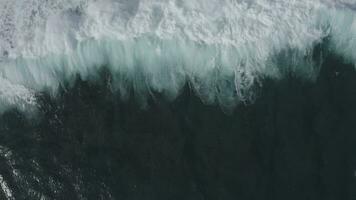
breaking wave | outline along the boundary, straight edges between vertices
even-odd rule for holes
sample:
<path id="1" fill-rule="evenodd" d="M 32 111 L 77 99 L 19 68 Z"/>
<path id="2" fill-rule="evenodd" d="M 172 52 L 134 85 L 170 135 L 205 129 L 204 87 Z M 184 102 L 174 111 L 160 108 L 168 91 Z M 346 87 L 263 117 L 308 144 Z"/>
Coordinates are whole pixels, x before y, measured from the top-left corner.
<path id="1" fill-rule="evenodd" d="M 112 88 L 124 98 L 128 98 L 132 91 L 143 103 L 146 97 L 158 91 L 170 99 L 174 99 L 185 85 L 189 85 L 205 103 L 216 103 L 226 108 L 231 108 L 241 101 L 247 102 L 254 99 L 256 88 L 260 87 L 264 78 L 283 78 L 287 73 L 313 81 L 318 74 L 319 66 L 323 59 L 322 53 L 315 59 L 316 46 L 328 42 L 322 47 L 343 57 L 346 62 L 356 63 L 356 4 L 349 0 L 301 0 L 297 1 L 269 0 L 198 0 L 194 1 L 186 0 L 100 0 L 67 0 L 57 1 L 35 0 L 2 0 L 0 6 L 0 112 L 15 107 L 23 111 L 33 111 L 36 107 L 36 93 L 47 92 L 55 96 L 59 88 L 71 84 L 79 75 L 82 80 L 94 79 L 102 68 L 108 69 L 112 77 Z"/>

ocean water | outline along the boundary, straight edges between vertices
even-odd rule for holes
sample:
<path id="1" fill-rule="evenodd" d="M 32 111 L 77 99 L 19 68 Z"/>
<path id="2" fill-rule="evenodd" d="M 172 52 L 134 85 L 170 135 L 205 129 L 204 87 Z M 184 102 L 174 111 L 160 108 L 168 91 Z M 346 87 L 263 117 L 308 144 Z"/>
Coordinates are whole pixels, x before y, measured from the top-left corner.
<path id="1" fill-rule="evenodd" d="M 35 0 L 0 0 L 0 199 L 9 200 L 26 199 L 125 199 L 130 200 L 189 199 L 193 200 L 206 199 L 269 199 L 356 200 L 356 53 L 356 3 L 352 0 L 301 0 L 297 1 L 265 0 L 69 0 L 56 1 Z"/>

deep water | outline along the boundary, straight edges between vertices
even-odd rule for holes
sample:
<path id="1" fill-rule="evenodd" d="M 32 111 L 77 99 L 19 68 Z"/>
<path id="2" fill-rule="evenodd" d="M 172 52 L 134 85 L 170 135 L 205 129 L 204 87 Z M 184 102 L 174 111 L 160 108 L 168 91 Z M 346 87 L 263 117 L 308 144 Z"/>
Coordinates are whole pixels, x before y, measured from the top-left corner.
<path id="1" fill-rule="evenodd" d="M 204 105 L 201 101 L 187 85 L 177 99 L 169 101 L 157 94 L 151 97 L 144 108 L 134 99 L 123 100 L 110 89 L 110 74 L 103 72 L 101 80 L 93 81 L 82 81 L 79 77 L 73 87 L 62 90 L 56 99 L 46 94 L 37 94 L 40 101 L 40 113 L 38 119 L 30 119 L 16 110 L 9 111 L 2 115 L 0 121 L 0 199 L 69 199 L 178 200 L 229 199 L 252 200 L 356 200 L 356 73 L 353 65 L 346 63 L 334 55 L 324 59 L 319 76 L 315 82 L 302 80 L 292 74 L 281 80 L 265 80 L 254 102 L 239 105 L 230 113 L 223 112 L 218 105 Z"/>

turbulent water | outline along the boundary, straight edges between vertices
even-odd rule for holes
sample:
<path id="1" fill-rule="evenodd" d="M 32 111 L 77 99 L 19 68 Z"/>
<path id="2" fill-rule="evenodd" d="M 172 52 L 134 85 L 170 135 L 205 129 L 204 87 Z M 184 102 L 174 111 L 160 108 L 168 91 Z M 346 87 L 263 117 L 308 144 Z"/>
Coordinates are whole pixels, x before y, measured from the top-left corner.
<path id="1" fill-rule="evenodd" d="M 353 52 L 356 47 L 356 31 L 355 14 L 356 4 L 352 1 L 320 1 L 316 0 L 284 1 L 273 0 L 235 1 L 228 0 L 192 1 L 179 0 L 175 1 L 139 0 L 63 1 L 28 0 L 22 1 L 2 0 L 1 5 L 0 39 L 1 79 L 1 105 L 2 111 L 15 106 L 26 111 L 36 105 L 35 92 L 47 91 L 55 95 L 58 88 L 67 82 L 72 82 L 78 73 L 84 81 L 90 79 L 102 66 L 107 66 L 113 75 L 113 86 L 122 96 L 127 97 L 128 90 L 133 89 L 142 100 L 153 91 L 160 92 L 171 98 L 176 97 L 186 83 L 190 84 L 205 103 L 217 103 L 230 109 L 240 100 L 250 100 L 254 95 L 253 89 L 259 85 L 262 78 L 267 77 L 280 78 L 286 72 L 292 71 L 305 78 L 313 78 L 318 69 L 311 57 L 313 48 L 327 37 L 330 37 L 330 48 L 351 62 L 356 62 L 356 57 Z"/>
<path id="2" fill-rule="evenodd" d="M 352 0 L 76 0 L 0 0 L 0 199 L 182 199 L 291 199 L 352 200 L 356 198 L 356 19 L 356 2 Z"/>

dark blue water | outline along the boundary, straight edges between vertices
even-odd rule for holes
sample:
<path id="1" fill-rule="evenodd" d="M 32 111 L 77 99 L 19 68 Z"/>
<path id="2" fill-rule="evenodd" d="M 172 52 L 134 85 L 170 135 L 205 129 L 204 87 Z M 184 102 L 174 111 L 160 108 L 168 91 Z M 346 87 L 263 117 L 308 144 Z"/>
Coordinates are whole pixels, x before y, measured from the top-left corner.
<path id="1" fill-rule="evenodd" d="M 356 200 L 356 73 L 353 66 L 334 55 L 330 54 L 324 59 L 319 77 L 313 82 L 302 80 L 292 74 L 279 81 L 265 79 L 255 101 L 237 106 L 231 113 L 224 112 L 217 105 L 204 105 L 188 86 L 175 101 L 168 101 L 158 93 L 149 99 L 148 106 L 144 108 L 132 98 L 124 102 L 117 94 L 113 93 L 108 85 L 110 74 L 103 71 L 100 80 L 87 82 L 78 79 L 73 87 L 63 89 L 58 98 L 54 99 L 46 94 L 38 94 L 41 103 L 40 113 L 38 119 L 29 119 L 16 110 L 9 111 L 0 117 L 0 199 L 63 199 L 174 200 L 228 200 L 232 199 L 251 200 Z"/>

